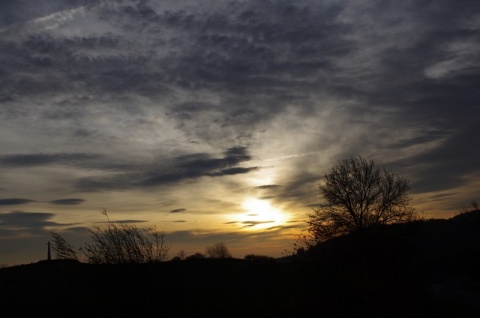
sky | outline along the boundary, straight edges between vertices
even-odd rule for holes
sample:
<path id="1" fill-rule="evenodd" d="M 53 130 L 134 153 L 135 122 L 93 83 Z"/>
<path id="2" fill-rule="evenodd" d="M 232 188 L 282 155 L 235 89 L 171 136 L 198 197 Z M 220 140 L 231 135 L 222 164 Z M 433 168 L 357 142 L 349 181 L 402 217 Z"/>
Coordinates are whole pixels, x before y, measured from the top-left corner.
<path id="1" fill-rule="evenodd" d="M 0 264 L 21 264 L 45 259 L 50 231 L 60 232 L 77 249 L 89 240 L 88 227 L 105 223 L 104 208 L 113 222 L 127 222 L 143 229 L 154 225 L 165 231 L 171 258 L 182 249 L 188 255 L 205 251 L 205 247 L 222 241 L 236 258 L 252 253 L 279 257 L 291 249 L 296 235 L 305 229 L 306 215 L 322 202 L 317 186 L 326 172 L 336 161 L 359 154 L 410 180 L 412 204 L 421 215 L 430 218 L 449 218 L 480 197 L 480 128 L 480 2 L 476 0 L 395 1 L 381 0 L 308 0 L 286 1 L 264 0 L 174 0 L 17 0 L 0 2 Z"/>

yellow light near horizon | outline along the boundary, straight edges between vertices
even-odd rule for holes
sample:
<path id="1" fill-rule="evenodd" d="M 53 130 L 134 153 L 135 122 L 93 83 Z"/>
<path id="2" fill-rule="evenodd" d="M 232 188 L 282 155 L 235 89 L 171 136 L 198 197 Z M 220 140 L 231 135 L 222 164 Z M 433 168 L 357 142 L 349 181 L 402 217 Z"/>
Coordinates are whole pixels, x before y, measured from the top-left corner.
<path id="1" fill-rule="evenodd" d="M 270 202 L 266 200 L 262 200 L 254 198 L 246 198 L 242 205 L 243 208 L 246 212 L 239 215 L 238 218 L 242 226 L 246 229 L 254 230 L 267 229 L 272 227 L 279 226 L 285 224 L 288 218 L 286 213 L 277 208 L 271 206 Z"/>

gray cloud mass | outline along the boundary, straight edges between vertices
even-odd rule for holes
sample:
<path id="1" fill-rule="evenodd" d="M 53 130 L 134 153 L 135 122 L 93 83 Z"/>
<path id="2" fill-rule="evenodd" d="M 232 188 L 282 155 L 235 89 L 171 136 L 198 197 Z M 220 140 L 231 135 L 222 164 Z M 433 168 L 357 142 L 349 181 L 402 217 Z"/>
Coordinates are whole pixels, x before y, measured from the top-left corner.
<path id="1" fill-rule="evenodd" d="M 46 227 L 52 227 L 70 225 L 72 224 L 61 224 L 50 220 L 56 215 L 52 213 L 39 212 L 11 211 L 7 213 L 0 213 L 0 225 L 1 223 L 0 233 L 5 236 L 13 236 L 18 235 L 22 232 L 27 232 L 30 234 L 38 234 L 44 232 Z"/>

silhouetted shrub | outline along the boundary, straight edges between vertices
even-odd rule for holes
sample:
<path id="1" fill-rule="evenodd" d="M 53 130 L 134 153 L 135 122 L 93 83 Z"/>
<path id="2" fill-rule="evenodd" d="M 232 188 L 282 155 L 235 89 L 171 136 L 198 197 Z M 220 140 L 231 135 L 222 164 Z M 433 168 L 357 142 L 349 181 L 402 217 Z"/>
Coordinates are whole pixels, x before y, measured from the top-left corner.
<path id="1" fill-rule="evenodd" d="M 117 225 L 109 219 L 105 209 L 102 213 L 108 219 L 104 227 L 96 225 L 89 229 L 93 243 L 86 243 L 83 248 L 79 249 L 86 258 L 86 261 L 93 264 L 113 264 L 162 262 L 167 259 L 169 248 L 164 241 L 165 233 L 159 230 L 155 227 L 149 228 L 145 230 L 139 229 L 134 225 L 122 223 Z M 53 249 L 56 254 L 56 258 L 62 260 L 74 260 L 79 261 L 79 256 L 72 247 L 59 233 L 51 231 L 53 239 Z"/>
<path id="2" fill-rule="evenodd" d="M 223 242 L 219 242 L 212 246 L 206 248 L 206 255 L 210 258 L 215 258 L 219 259 L 232 258 L 231 254 L 229 252 L 227 247 L 226 246 Z"/>
<path id="3" fill-rule="evenodd" d="M 53 231 L 49 232 L 51 233 L 53 240 L 53 244 L 52 248 L 54 252 L 57 259 L 66 260 L 78 260 L 78 256 L 72 245 L 71 245 L 58 233 Z"/>
<path id="4" fill-rule="evenodd" d="M 165 234 L 155 227 L 144 230 L 139 229 L 134 225 L 124 224 L 124 223 L 117 225 L 109 220 L 106 211 L 102 212 L 107 218 L 106 227 L 95 226 L 89 229 L 93 243 L 86 243 L 82 251 L 86 257 L 89 263 L 100 264 L 144 263 L 153 262 L 160 262 L 166 260 L 168 254 L 169 248 L 164 242 Z"/>

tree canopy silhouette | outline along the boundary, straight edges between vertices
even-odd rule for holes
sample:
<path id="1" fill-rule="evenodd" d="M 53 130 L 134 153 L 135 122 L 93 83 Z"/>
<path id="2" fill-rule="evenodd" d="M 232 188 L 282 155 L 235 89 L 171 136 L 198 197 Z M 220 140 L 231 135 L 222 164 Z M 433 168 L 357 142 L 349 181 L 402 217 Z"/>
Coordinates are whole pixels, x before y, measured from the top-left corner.
<path id="1" fill-rule="evenodd" d="M 308 215 L 307 225 L 310 238 L 317 243 L 321 242 L 333 237 L 349 233 L 376 225 L 406 222 L 415 219 L 415 210 L 409 206 L 410 199 L 408 195 L 409 185 L 407 180 L 375 165 L 374 160 L 367 160 L 361 156 L 357 156 L 338 161 L 328 172 L 324 177 L 323 182 L 318 185 L 320 195 L 326 200 L 325 204 Z"/>

